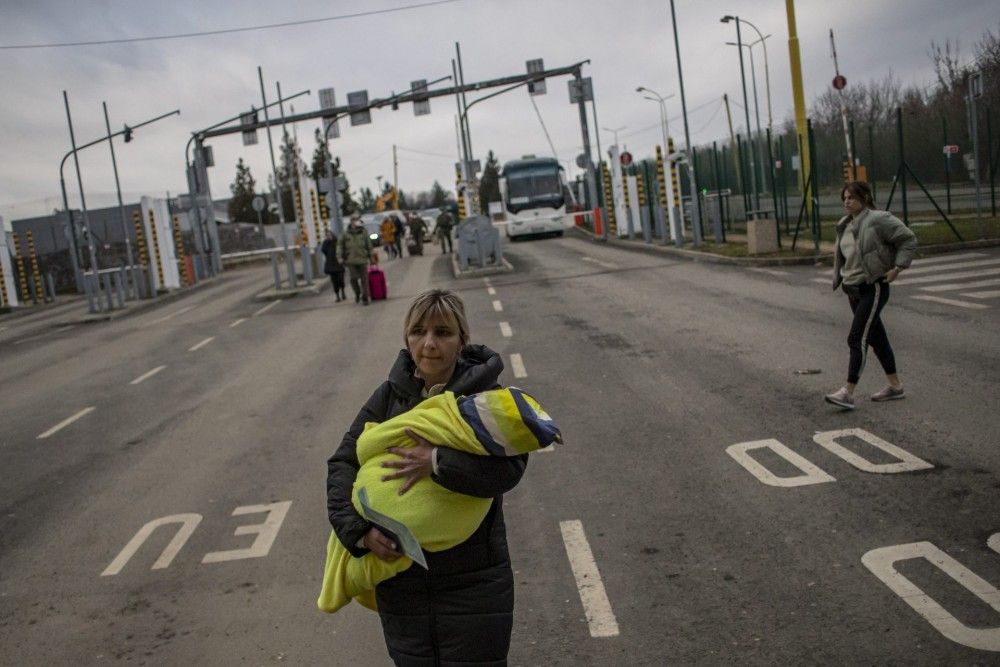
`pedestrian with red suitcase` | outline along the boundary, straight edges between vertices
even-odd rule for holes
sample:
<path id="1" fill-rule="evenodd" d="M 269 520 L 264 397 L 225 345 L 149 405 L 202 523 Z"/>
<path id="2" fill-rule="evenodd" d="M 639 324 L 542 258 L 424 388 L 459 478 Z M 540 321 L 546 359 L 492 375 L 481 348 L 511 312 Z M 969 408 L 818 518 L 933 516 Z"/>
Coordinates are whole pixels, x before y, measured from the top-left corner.
<path id="1" fill-rule="evenodd" d="M 368 278 L 369 295 L 372 300 L 383 300 L 387 298 L 387 283 L 384 272 L 377 264 L 377 260 L 369 266 L 367 280 Z"/>

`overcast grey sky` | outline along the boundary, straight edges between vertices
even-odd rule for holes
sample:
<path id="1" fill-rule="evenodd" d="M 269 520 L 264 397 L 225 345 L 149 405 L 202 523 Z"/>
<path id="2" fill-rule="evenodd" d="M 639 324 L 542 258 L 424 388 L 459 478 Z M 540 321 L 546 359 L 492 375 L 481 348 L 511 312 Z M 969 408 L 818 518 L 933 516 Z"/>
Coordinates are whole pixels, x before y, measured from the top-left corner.
<path id="1" fill-rule="evenodd" d="M 0 213 L 7 221 L 60 208 L 58 165 L 70 146 L 61 91 L 68 90 L 78 143 L 105 134 L 101 102 L 108 102 L 113 130 L 179 107 L 181 114 L 137 131 L 133 143 L 115 145 L 125 198 L 186 190 L 183 151 L 189 134 L 261 103 L 256 66 L 262 66 L 271 97 L 278 79 L 286 95 L 310 88 L 314 94 L 295 101 L 296 111 L 318 109 L 318 89 L 333 86 L 342 104 L 348 91 L 367 89 L 372 97 L 406 89 L 415 78 L 432 80 L 449 74 L 455 41 L 461 42 L 466 82 L 522 73 L 527 59 L 542 58 L 549 69 L 589 58 L 584 74 L 593 78 L 600 126 L 626 127 L 619 140 L 638 156 L 651 154 L 660 135 L 656 105 L 634 92 L 640 84 L 666 95 L 679 92 L 668 0 L 462 0 L 449 4 L 315 24 L 223 35 L 107 45 L 0 51 L 3 97 L 0 115 Z M 807 102 L 827 88 L 833 75 L 827 32 L 835 30 L 841 70 L 850 82 L 879 78 L 891 71 L 904 82 L 927 86 L 935 81 L 927 53 L 931 40 L 957 39 L 966 60 L 985 29 L 1000 27 L 998 0 L 797 0 L 796 7 Z M 128 38 L 268 24 L 413 5 L 421 0 L 252 0 L 236 1 L 174 0 L 3 0 L 0 12 L 0 46 Z M 775 124 L 791 114 L 787 24 L 783 0 L 675 0 L 693 143 L 727 136 L 722 94 L 742 103 L 737 53 L 724 42 L 735 40 L 735 25 L 719 23 L 722 14 L 740 14 L 772 37 L 767 40 Z M 436 98 L 430 116 L 414 117 L 410 106 L 374 111 L 372 125 L 353 127 L 341 122 L 342 136 L 331 143 L 355 189 L 392 175 L 391 146 L 399 144 L 399 186 L 407 191 L 428 189 L 435 179 L 453 190 L 456 153 L 454 98 Z M 493 149 L 501 160 L 552 153 L 526 91 L 518 90 L 476 106 L 469 114 L 476 158 Z M 548 94 L 534 98 L 560 158 L 569 165 L 582 148 L 578 114 L 568 101 L 566 79 L 548 81 Z M 213 140 L 216 165 L 210 172 L 213 195 L 226 198 L 237 158 L 244 157 L 261 185 L 271 169 L 264 134 L 258 146 L 243 147 L 238 135 Z M 89 207 L 113 203 L 114 183 L 108 149 L 97 145 L 81 153 L 81 168 Z M 683 143 L 679 94 L 668 102 L 672 135 Z M 312 154 L 314 122 L 296 127 L 305 158 Z M 756 52 L 762 115 L 766 111 L 761 54 Z M 71 162 L 67 169 L 73 207 L 79 202 Z M 734 106 L 734 122 L 742 128 L 742 109 Z M 611 133 L 601 132 L 602 148 L 611 144 Z"/>

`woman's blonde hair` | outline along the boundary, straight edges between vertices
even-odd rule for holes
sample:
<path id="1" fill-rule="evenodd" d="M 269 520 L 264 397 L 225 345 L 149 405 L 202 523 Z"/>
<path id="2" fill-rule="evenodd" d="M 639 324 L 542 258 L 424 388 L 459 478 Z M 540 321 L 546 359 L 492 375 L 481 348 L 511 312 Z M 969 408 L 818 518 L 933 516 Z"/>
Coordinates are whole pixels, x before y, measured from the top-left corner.
<path id="1" fill-rule="evenodd" d="M 446 320 L 453 318 L 458 325 L 460 339 L 463 345 L 469 342 L 470 332 L 463 301 L 458 295 L 448 290 L 434 289 L 423 293 L 416 297 L 411 304 L 404 321 L 404 343 L 412 327 L 422 322 L 429 316 L 439 316 Z"/>

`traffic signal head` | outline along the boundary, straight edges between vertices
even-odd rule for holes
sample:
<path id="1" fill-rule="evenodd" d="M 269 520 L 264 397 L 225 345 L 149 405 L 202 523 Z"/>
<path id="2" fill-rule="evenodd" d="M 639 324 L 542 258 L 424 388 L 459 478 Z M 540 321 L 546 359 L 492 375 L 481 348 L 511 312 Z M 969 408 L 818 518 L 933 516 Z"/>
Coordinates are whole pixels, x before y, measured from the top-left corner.
<path id="1" fill-rule="evenodd" d="M 132 130 L 133 129 L 126 125 L 124 127 L 124 141 L 127 143 L 132 140 Z"/>

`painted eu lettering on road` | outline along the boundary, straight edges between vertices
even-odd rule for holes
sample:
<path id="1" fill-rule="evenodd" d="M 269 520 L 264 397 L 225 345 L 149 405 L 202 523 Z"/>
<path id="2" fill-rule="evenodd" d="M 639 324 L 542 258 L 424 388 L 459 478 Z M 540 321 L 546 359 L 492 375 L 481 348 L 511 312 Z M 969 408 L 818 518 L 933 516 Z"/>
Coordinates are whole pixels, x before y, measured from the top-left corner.
<path id="1" fill-rule="evenodd" d="M 734 444 L 726 448 L 726 452 L 757 479 L 766 485 L 787 488 L 837 481 L 834 477 L 774 438 Z M 879 474 L 891 474 L 930 469 L 933 465 L 861 428 L 851 428 L 816 433 L 813 437 L 814 442 L 860 471 Z M 769 449 L 799 470 L 802 474 L 791 476 L 778 476 L 750 455 L 751 451 Z M 844 447 L 839 441 L 849 437 L 854 437 L 898 460 L 891 463 L 875 463 Z"/>
<path id="2" fill-rule="evenodd" d="M 267 517 L 261 523 L 239 525 L 232 534 L 238 536 L 253 534 L 257 536 L 249 547 L 208 553 L 201 559 L 203 564 L 267 556 L 291 505 L 291 500 L 273 503 L 238 507 L 232 511 L 232 516 L 267 513 Z M 176 533 L 151 567 L 152 570 L 167 568 L 184 546 L 202 520 L 202 515 L 195 513 L 184 513 L 162 517 L 148 522 L 139 530 L 100 575 L 113 576 L 119 573 L 154 532 L 162 526 L 177 524 Z"/>
<path id="3" fill-rule="evenodd" d="M 952 641 L 979 650 L 1000 652 L 1000 627 L 984 628 L 973 628 L 961 622 L 940 604 L 897 570 L 895 564 L 901 561 L 922 558 L 936 567 L 994 610 L 1000 613 L 1000 590 L 977 575 L 951 556 L 930 542 L 924 541 L 872 549 L 861 557 L 866 568 L 941 634 Z M 1000 554 L 1000 531 L 988 538 L 987 545 L 994 551 Z"/>

